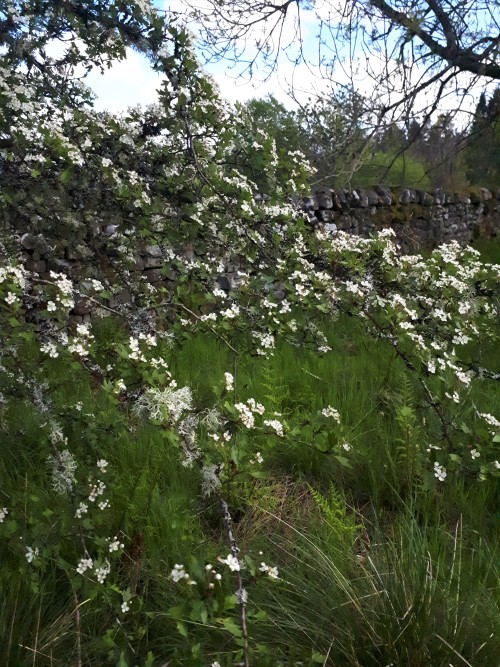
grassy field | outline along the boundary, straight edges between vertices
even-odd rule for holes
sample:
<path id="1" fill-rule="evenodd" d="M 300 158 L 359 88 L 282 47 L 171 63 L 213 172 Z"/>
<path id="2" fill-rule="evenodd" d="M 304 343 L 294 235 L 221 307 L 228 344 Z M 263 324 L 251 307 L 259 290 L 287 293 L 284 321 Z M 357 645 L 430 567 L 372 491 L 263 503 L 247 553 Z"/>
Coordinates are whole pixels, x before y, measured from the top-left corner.
<path id="1" fill-rule="evenodd" d="M 500 654 L 497 564 L 498 554 L 498 490 L 493 482 L 449 475 L 444 484 L 436 485 L 422 455 L 437 432 L 417 384 L 386 342 L 368 337 L 358 321 L 343 315 L 326 330 L 332 350 L 321 358 L 309 350 L 280 345 L 270 360 L 243 354 L 236 358 L 215 338 L 197 336 L 162 350 L 178 385 L 192 388 L 196 412 L 208 410 L 220 397 L 220 383 L 225 371 L 235 372 L 236 401 L 253 397 L 293 428 L 331 404 L 341 413 L 341 426 L 330 434 L 310 432 L 310 438 L 261 438 L 258 444 L 264 458 L 259 475 L 239 481 L 235 470 L 223 490 L 232 510 L 237 543 L 251 564 L 263 560 L 280 568 L 277 582 L 243 573 L 250 600 L 248 621 L 254 665 L 296 665 L 442 667 L 466 665 L 494 667 Z M 132 613 L 118 619 L 106 600 L 80 600 L 78 632 L 75 625 L 75 593 L 68 578 L 48 560 L 36 578 L 27 579 L 24 568 L 6 548 L 0 547 L 3 566 L 0 575 L 0 665 L 191 665 L 198 667 L 239 664 L 238 608 L 234 598 L 235 582 L 225 575 L 217 589 L 203 593 L 174 584 L 169 575 L 174 563 L 182 563 L 201 579 L 207 575 L 200 564 L 214 563 L 228 551 L 218 502 L 200 495 L 199 471 L 183 467 L 164 430 L 134 417 L 96 385 L 91 372 L 81 367 L 70 374 L 56 362 L 50 366 L 51 402 L 74 449 L 90 460 L 103 456 L 110 461 L 111 534 L 122 534 L 126 549 L 113 574 L 120 587 L 132 592 Z M 20 401 L 2 412 L 4 444 L 0 451 L 3 491 L 24 486 L 26 529 L 37 524 L 29 507 L 47 508 L 38 520 L 49 522 L 64 512 L 62 501 L 54 502 L 43 471 L 32 468 L 30 453 L 36 447 L 44 415 Z M 484 411 L 498 413 L 500 394 L 498 383 L 486 382 L 475 398 Z M 116 324 L 108 320 L 96 326 L 95 337 L 102 342 L 116 335 Z M 108 415 L 109 425 L 95 425 L 92 416 L 97 408 Z M 498 367 L 498 350 L 485 348 L 482 356 Z M 70 559 L 71 546 L 61 556 Z M 233 617 L 233 625 L 221 619 Z"/>

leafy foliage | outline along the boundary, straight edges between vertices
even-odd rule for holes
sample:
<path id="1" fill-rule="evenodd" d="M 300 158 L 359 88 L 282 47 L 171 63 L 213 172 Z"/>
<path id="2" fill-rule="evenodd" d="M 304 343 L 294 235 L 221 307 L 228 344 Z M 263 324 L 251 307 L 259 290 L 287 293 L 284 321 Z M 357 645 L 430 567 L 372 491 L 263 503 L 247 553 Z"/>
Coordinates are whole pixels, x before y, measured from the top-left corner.
<path id="1" fill-rule="evenodd" d="M 253 123 L 243 108 L 233 114 L 198 67 L 187 30 L 154 11 L 146 1 L 122 3 L 11 3 L 2 8 L 3 51 L 0 57 L 1 209 L 7 228 L 0 278 L 2 472 L 0 519 L 2 574 L 1 630 L 6 664 L 110 664 L 276 664 L 269 620 L 304 592 L 304 581 L 315 577 L 314 561 L 321 559 L 321 574 L 337 573 L 330 588 L 309 587 L 322 611 L 332 595 L 346 611 L 339 640 L 328 648 L 323 631 L 315 643 L 303 604 L 289 642 L 289 613 L 279 618 L 278 660 L 326 663 L 340 655 L 365 664 L 405 663 L 431 656 L 434 665 L 446 665 L 459 650 L 467 661 L 491 641 L 490 625 L 477 633 L 462 631 L 471 604 L 460 597 L 465 590 L 486 609 L 496 609 L 488 594 L 489 564 L 480 563 L 474 585 L 440 578 L 438 591 L 447 595 L 450 633 L 436 640 L 437 597 L 426 575 L 432 563 L 450 563 L 447 550 L 427 558 L 426 522 L 441 536 L 441 521 L 425 505 L 430 494 L 452 516 L 460 504 L 490 508 L 499 465 L 494 456 L 500 422 L 494 417 L 496 368 L 486 352 L 499 342 L 494 305 L 500 267 L 481 262 L 476 251 L 449 244 L 427 258 L 402 256 L 386 231 L 368 240 L 311 228 L 283 196 L 306 187 L 309 170 L 299 154 L 276 149 L 275 139 L 263 133 L 257 149 L 247 131 Z M 144 51 L 163 78 L 159 105 L 117 116 L 96 113 L 71 67 L 105 64 L 131 44 Z M 408 536 L 389 520 L 379 532 L 365 507 L 367 490 L 379 502 L 378 517 L 397 504 L 399 489 L 417 498 L 423 528 Z M 169 258 L 177 281 L 151 288 L 134 273 L 134 248 L 137 243 L 159 244 Z M 404 400 L 377 427 L 376 447 L 371 447 L 372 391 L 362 392 L 372 368 L 377 408 L 391 379 L 391 365 L 414 379 L 404 381 Z M 309 474 L 317 504 L 329 522 L 307 511 L 294 517 L 285 479 Z M 352 586 L 354 525 L 344 509 L 342 485 L 355 497 L 364 539 L 355 546 L 370 565 Z M 14 254 L 20 233 L 36 252 L 54 252 L 43 275 L 25 269 Z M 103 246 L 113 250 L 108 267 L 89 260 L 83 275 L 68 275 L 71 264 L 59 260 L 61 247 L 81 258 L 98 256 Z M 339 377 L 350 391 L 332 390 L 330 372 L 355 343 L 361 347 L 357 378 L 346 365 Z M 303 552 L 286 545 L 315 516 L 310 532 L 328 537 L 322 548 L 307 536 Z M 229 259 L 241 268 L 232 290 L 221 290 L 216 280 Z M 400 642 L 404 614 L 419 608 L 410 641 Z M 131 292 L 130 304 L 112 308 L 109 298 L 125 285 Z M 397 563 L 418 554 L 418 565 L 409 581 Z M 78 301 L 94 306 L 92 321 L 74 319 Z M 63 41 L 63 57 L 50 58 L 45 49 L 53 38 Z M 274 189 L 266 203 L 253 199 L 260 183 Z M 66 35 L 80 38 L 85 48 L 76 53 Z M 342 551 L 342 570 L 331 565 L 334 552 Z M 381 483 L 390 468 L 398 484 Z M 252 514 L 262 522 L 243 530 Z M 271 520 L 277 532 L 259 533 Z M 408 466 L 418 448 L 420 464 Z M 339 491 L 323 496 L 332 481 Z M 239 145 L 245 159 L 235 165 Z M 433 639 L 420 645 L 430 627 Z M 378 552 L 380 534 L 388 541 Z M 420 435 L 430 441 L 424 452 Z"/>

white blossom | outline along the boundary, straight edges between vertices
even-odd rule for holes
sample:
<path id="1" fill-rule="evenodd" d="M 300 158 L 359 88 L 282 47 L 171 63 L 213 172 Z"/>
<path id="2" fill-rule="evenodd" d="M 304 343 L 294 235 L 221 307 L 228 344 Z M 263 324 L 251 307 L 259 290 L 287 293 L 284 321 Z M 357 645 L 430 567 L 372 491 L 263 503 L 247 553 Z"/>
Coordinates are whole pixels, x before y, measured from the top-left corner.
<path id="1" fill-rule="evenodd" d="M 328 418 L 332 418 L 338 423 L 340 423 L 340 415 L 338 411 L 336 409 L 329 405 L 327 408 L 323 408 L 321 412 L 324 417 Z"/>
<path id="2" fill-rule="evenodd" d="M 225 378 L 225 387 L 226 391 L 232 391 L 234 388 L 234 378 L 232 374 L 228 372 L 224 372 Z"/>
<path id="3" fill-rule="evenodd" d="M 99 583 L 103 584 L 111 570 L 111 565 L 107 559 L 104 564 L 100 567 L 96 567 L 94 571 L 96 576 Z"/>
<path id="4" fill-rule="evenodd" d="M 32 547 L 26 547 L 26 552 L 25 556 L 28 563 L 32 563 L 37 557 L 39 554 L 39 549 L 37 548 L 33 549 Z"/>
<path id="5" fill-rule="evenodd" d="M 196 585 L 196 581 L 192 580 L 189 574 L 185 571 L 184 565 L 180 564 L 175 564 L 170 574 L 170 577 L 175 584 L 181 581 L 185 581 L 189 585 Z"/>
<path id="6" fill-rule="evenodd" d="M 12 305 L 19 302 L 19 300 L 15 293 L 9 291 L 6 297 L 5 298 L 6 303 L 10 305 Z"/>
<path id="7" fill-rule="evenodd" d="M 76 509 L 75 514 L 75 518 L 81 519 L 83 515 L 87 513 L 88 511 L 88 506 L 85 502 L 80 502 L 79 507 Z"/>
<path id="8" fill-rule="evenodd" d="M 76 569 L 77 573 L 83 575 L 88 569 L 92 569 L 93 567 L 93 560 L 90 558 L 81 558 Z"/>
<path id="9" fill-rule="evenodd" d="M 99 469 L 101 473 L 105 474 L 107 469 L 107 466 L 110 464 L 104 459 L 99 459 L 96 464 Z"/>
<path id="10" fill-rule="evenodd" d="M 69 450 L 66 449 L 53 455 L 49 455 L 47 459 L 47 463 L 49 470 L 53 490 L 58 494 L 63 494 L 72 491 L 73 486 L 76 481 L 74 474 L 77 467 L 76 460 Z"/>
<path id="11" fill-rule="evenodd" d="M 283 426 L 279 420 L 264 420 L 264 425 L 271 427 L 276 433 L 279 437 L 283 437 L 284 433 Z"/>
<path id="12" fill-rule="evenodd" d="M 108 547 L 109 552 L 112 553 L 119 550 L 124 548 L 124 544 L 119 540 L 117 536 L 115 536 L 112 542 L 111 541 Z"/>
<path id="13" fill-rule="evenodd" d="M 274 579 L 278 579 L 279 577 L 278 568 L 274 566 L 268 566 L 265 562 L 261 562 L 259 569 L 262 572 L 267 574 L 270 578 Z"/>
<path id="14" fill-rule="evenodd" d="M 436 478 L 440 481 L 444 481 L 447 475 L 446 469 L 437 462 L 434 462 L 434 473 Z"/>
<path id="15" fill-rule="evenodd" d="M 217 560 L 223 564 L 227 565 L 232 572 L 239 571 L 241 570 L 241 565 L 238 559 L 234 555 L 230 554 L 228 554 L 228 556 L 224 559 L 220 558 Z"/>

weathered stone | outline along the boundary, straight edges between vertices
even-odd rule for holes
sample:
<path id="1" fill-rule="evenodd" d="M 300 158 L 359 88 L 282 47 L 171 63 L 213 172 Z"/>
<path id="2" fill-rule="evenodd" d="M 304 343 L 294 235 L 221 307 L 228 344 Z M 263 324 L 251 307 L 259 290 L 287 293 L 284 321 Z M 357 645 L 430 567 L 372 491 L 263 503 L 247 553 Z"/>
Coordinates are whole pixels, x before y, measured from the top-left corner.
<path id="1" fill-rule="evenodd" d="M 347 199 L 350 207 L 357 208 L 360 204 L 360 196 L 356 190 L 352 190 L 354 191 L 351 191 Z"/>
<path id="2" fill-rule="evenodd" d="M 229 292 L 231 289 L 231 283 L 228 275 L 226 274 L 222 274 L 217 277 L 217 279 L 218 287 L 223 290 Z"/>
<path id="3" fill-rule="evenodd" d="M 303 210 L 307 212 L 310 211 L 318 210 L 319 208 L 316 198 L 314 196 L 310 196 L 308 197 L 304 197 L 303 200 Z"/>
<path id="4" fill-rule="evenodd" d="M 111 296 L 109 300 L 109 306 L 115 309 L 122 305 L 127 304 L 133 303 L 133 295 L 130 289 L 126 288 L 123 288 Z"/>
<path id="5" fill-rule="evenodd" d="M 407 205 L 411 203 L 411 194 L 409 189 L 405 188 L 397 188 L 396 191 L 398 199 L 399 204 Z"/>
<path id="6" fill-rule="evenodd" d="M 334 220 L 335 218 L 335 213 L 332 209 L 328 209 L 326 210 L 322 210 L 318 211 L 317 215 L 317 219 L 321 221 L 322 222 L 330 222 Z"/>
<path id="7" fill-rule="evenodd" d="M 111 237 L 116 236 L 117 228 L 118 230 L 118 225 L 114 225 L 110 224 L 105 227 L 103 231 L 106 236 Z"/>
<path id="8" fill-rule="evenodd" d="M 133 271 L 143 271 L 145 267 L 145 262 L 143 258 L 137 255 L 134 259 L 134 263 L 132 264 L 131 269 Z"/>
<path id="9" fill-rule="evenodd" d="M 434 201 L 434 197 L 428 193 L 418 190 L 416 192 L 415 190 L 415 195 L 419 204 L 422 206 L 431 206 L 435 203 Z"/>
<path id="10" fill-rule="evenodd" d="M 338 193 L 334 192 L 332 195 L 332 207 L 334 211 L 338 211 L 342 210 L 342 201 Z"/>
<path id="11" fill-rule="evenodd" d="M 35 260 L 31 259 L 26 262 L 25 266 L 27 270 L 37 273 L 44 273 L 47 268 L 47 262 L 43 260 Z"/>
<path id="12" fill-rule="evenodd" d="M 374 186 L 374 191 L 378 194 L 380 201 L 381 206 L 391 206 L 393 202 L 392 201 L 392 197 L 391 192 L 389 187 L 383 186 Z"/>
<path id="13" fill-rule="evenodd" d="M 358 202 L 358 206 L 361 208 L 368 208 L 369 204 L 368 196 L 366 191 L 362 189 L 357 189 L 359 190 L 353 191 L 353 196 L 355 191 L 356 192 L 359 198 Z"/>
<path id="14" fill-rule="evenodd" d="M 148 245 L 143 247 L 140 251 L 140 255 L 143 256 L 151 257 L 156 258 L 162 257 L 162 252 L 161 248 L 157 245 Z"/>
<path id="15" fill-rule="evenodd" d="M 82 316 L 91 312 L 91 306 L 89 302 L 84 299 L 76 299 L 73 310 L 73 314 Z"/>
<path id="16" fill-rule="evenodd" d="M 339 229 L 343 230 L 350 229 L 351 225 L 351 221 L 349 216 L 345 215 L 340 215 L 342 216 L 338 217 L 336 223 Z"/>
<path id="17" fill-rule="evenodd" d="M 144 257 L 143 261 L 144 269 L 150 269 L 161 268 L 163 265 L 164 261 L 162 257 L 161 256 L 159 257 Z"/>
<path id="18" fill-rule="evenodd" d="M 319 210 L 320 209 L 330 209 L 333 207 L 332 190 L 326 191 L 316 191 L 315 194 Z"/>
<path id="19" fill-rule="evenodd" d="M 37 238 L 33 235 L 29 233 L 24 233 L 26 234 L 23 234 L 20 241 L 22 246 L 26 249 L 29 250 L 33 250 L 37 247 L 38 243 Z"/>
<path id="20" fill-rule="evenodd" d="M 149 269 L 144 271 L 142 275 L 144 276 L 149 283 L 153 284 L 161 281 L 163 276 L 162 275 L 162 271 L 159 269 Z"/>

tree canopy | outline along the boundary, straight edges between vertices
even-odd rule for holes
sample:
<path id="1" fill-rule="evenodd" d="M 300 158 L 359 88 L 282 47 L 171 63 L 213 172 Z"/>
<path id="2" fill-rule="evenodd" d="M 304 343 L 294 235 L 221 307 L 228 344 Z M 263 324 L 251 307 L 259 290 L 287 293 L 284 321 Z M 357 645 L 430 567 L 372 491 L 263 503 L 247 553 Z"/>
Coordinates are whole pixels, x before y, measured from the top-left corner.
<path id="1" fill-rule="evenodd" d="M 500 19 L 489 0 L 466 0 L 456 3 L 445 0 L 360 0 L 311 2 L 302 0 L 280 0 L 272 4 L 247 0 L 208 0 L 199 6 L 190 2 L 193 15 L 203 24 L 202 39 L 203 48 L 211 59 L 230 58 L 235 62 L 237 72 L 255 75 L 258 70 L 266 77 L 278 67 L 280 54 L 284 53 L 292 64 L 309 68 L 311 76 L 333 84 L 340 78 L 373 80 L 373 91 L 370 102 L 372 110 L 378 120 L 417 111 L 425 116 L 433 113 L 446 95 L 454 95 L 456 108 L 462 106 L 472 88 L 480 81 L 484 83 L 500 78 Z"/>

